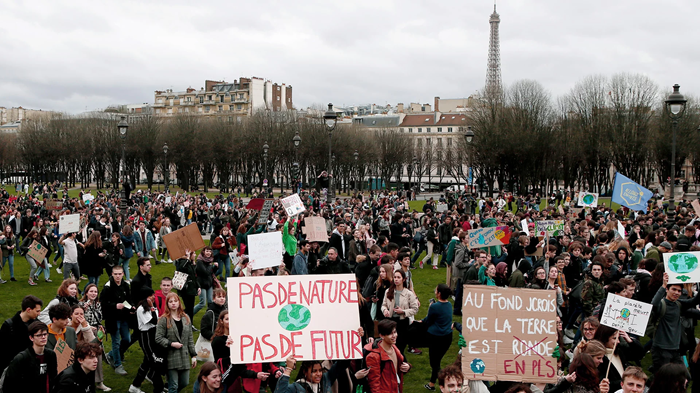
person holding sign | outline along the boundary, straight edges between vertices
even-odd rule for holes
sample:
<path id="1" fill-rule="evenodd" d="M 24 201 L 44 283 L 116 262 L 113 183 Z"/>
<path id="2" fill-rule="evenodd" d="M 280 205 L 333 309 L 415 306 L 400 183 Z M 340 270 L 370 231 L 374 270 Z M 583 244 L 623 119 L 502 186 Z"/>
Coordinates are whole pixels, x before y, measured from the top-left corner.
<path id="1" fill-rule="evenodd" d="M 34 260 L 31 256 L 27 255 L 27 253 L 33 241 L 39 241 L 39 233 L 35 230 L 31 230 L 24 238 L 19 248 L 21 254 L 25 257 L 27 261 L 30 265 L 30 272 L 28 281 L 29 285 L 33 286 L 37 285 L 34 280 L 38 267 L 37 261 Z"/>
<path id="2" fill-rule="evenodd" d="M 610 389 L 610 384 L 607 378 L 600 379 L 596 363 L 592 357 L 588 353 L 583 353 L 573 359 L 569 367 L 569 375 L 560 379 L 559 383 L 553 388 L 548 390 L 548 393 L 609 393 Z"/>
<path id="3" fill-rule="evenodd" d="M 57 375 L 57 355 L 50 349 L 46 348 L 48 337 L 48 326 L 42 322 L 38 321 L 34 321 L 27 327 L 31 346 L 21 352 L 13 358 L 5 372 L 5 376 L 4 383 L 2 387 L 4 392 L 27 392 L 50 393 L 50 389 L 54 386 L 54 381 Z"/>
<path id="4" fill-rule="evenodd" d="M 620 386 L 625 368 L 629 366 L 629 361 L 640 360 L 646 352 L 638 341 L 633 339 L 624 331 L 609 327 L 601 324 L 595 332 L 594 339 L 604 344 L 607 352 L 602 362 L 598 367 L 599 375 L 606 375 L 612 386 Z"/>
<path id="5" fill-rule="evenodd" d="M 53 393 L 95 392 L 95 372 L 99 359 L 102 354 L 102 349 L 100 345 L 96 343 L 81 343 L 77 348 L 74 355 L 75 359 L 74 363 L 59 374 L 56 379 L 56 384 L 52 390 Z"/>

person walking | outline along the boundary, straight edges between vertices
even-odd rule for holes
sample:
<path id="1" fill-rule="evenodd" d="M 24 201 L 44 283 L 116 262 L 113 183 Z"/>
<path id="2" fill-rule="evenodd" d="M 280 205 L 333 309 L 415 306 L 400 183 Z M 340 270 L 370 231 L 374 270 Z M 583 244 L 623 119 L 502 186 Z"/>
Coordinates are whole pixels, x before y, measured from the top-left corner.
<path id="1" fill-rule="evenodd" d="M 34 321 L 27 328 L 25 325 L 26 332 L 32 346 L 24 349 L 12 359 L 7 368 L 4 381 L 2 388 L 4 392 L 25 392 L 50 393 L 57 375 L 57 358 L 55 352 L 46 348 L 48 337 L 48 326 L 42 322 L 38 321 Z"/>
<path id="2" fill-rule="evenodd" d="M 436 230 L 438 223 L 436 219 L 431 219 L 428 230 L 426 235 L 427 245 L 427 252 L 424 258 L 420 262 L 420 268 L 422 269 L 425 262 L 429 262 L 432 257 L 432 265 L 434 270 L 438 269 L 438 258 L 439 242 L 437 230 Z"/>
<path id="3" fill-rule="evenodd" d="M 187 276 L 183 287 L 177 292 L 182 299 L 185 307 L 185 310 L 190 320 L 193 320 L 194 312 L 194 305 L 195 297 L 200 296 L 201 290 L 196 274 L 196 268 L 195 253 L 187 248 L 185 251 L 185 256 L 175 261 L 176 271 L 186 275 Z M 168 308 L 166 304 L 164 308 Z"/>
<path id="4" fill-rule="evenodd" d="M 110 352 L 105 355 L 108 362 L 115 368 L 115 372 L 120 375 L 126 375 L 127 373 L 122 364 L 122 355 L 121 346 L 123 341 L 125 346 L 130 345 L 131 338 L 129 328 L 130 313 L 129 309 L 125 306 L 131 298 L 131 294 L 129 284 L 124 281 L 124 268 L 121 266 L 115 266 L 112 271 L 112 278 L 106 283 L 100 296 L 100 301 L 102 305 L 105 319 L 106 331 L 112 336 L 112 348 Z"/>
<path id="5" fill-rule="evenodd" d="M 2 256 L 2 262 L 1 266 L 3 267 L 9 264 L 10 276 L 10 281 L 17 281 L 14 276 L 14 253 L 16 245 L 16 237 L 12 229 L 11 225 L 7 224 L 9 225 L 5 225 L 4 232 L 0 236 L 0 249 Z M 3 279 L 0 279 L 0 283 L 2 283 Z"/>
<path id="6" fill-rule="evenodd" d="M 155 292 L 149 287 L 142 287 L 140 297 L 145 297 L 138 305 L 136 315 L 138 326 L 139 343 L 141 347 L 144 357 L 143 361 L 138 370 L 136 376 L 130 386 L 128 392 L 131 393 L 144 393 L 140 388 L 145 379 L 149 378 L 153 385 L 154 392 L 163 392 L 164 386 L 162 376 L 165 372 L 165 358 L 167 351 L 156 343 L 155 337 L 157 328 L 158 316 L 158 310 L 155 306 Z"/>
<path id="7" fill-rule="evenodd" d="M 165 314 L 158 320 L 155 339 L 159 346 L 167 349 L 167 366 L 168 388 L 168 393 L 177 393 L 184 389 L 189 383 L 189 370 L 197 365 L 195 345 L 194 344 L 191 321 L 184 311 L 179 298 L 176 293 L 171 293 L 166 297 L 167 307 Z"/>
<path id="8" fill-rule="evenodd" d="M 213 253 L 211 247 L 205 247 L 197 258 L 196 273 L 198 285 L 201 290 L 199 293 L 200 301 L 194 308 L 193 315 L 196 315 L 198 311 L 214 301 L 213 300 L 214 273 L 219 264 L 213 261 Z"/>
<path id="9" fill-rule="evenodd" d="M 428 338 L 429 359 L 431 370 L 431 375 L 429 383 L 423 386 L 428 390 L 432 391 L 436 390 L 435 385 L 440 369 L 440 364 L 442 359 L 451 345 L 453 324 L 452 317 L 452 305 L 448 302 L 452 292 L 447 284 L 439 284 L 435 290 L 436 301 L 430 305 L 427 316 L 419 322 L 424 324 L 423 328 L 427 330 Z"/>

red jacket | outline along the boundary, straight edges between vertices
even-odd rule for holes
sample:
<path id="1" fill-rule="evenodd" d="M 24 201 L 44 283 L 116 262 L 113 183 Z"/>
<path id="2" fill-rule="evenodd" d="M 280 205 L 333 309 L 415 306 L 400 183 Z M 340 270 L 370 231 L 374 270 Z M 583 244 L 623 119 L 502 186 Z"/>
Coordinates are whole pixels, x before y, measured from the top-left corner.
<path id="1" fill-rule="evenodd" d="M 158 315 L 161 316 L 165 314 L 166 308 L 166 297 L 163 293 L 162 290 L 158 290 L 156 291 L 155 292 L 155 305 L 158 311 Z"/>
<path id="2" fill-rule="evenodd" d="M 380 344 L 368 354 L 366 358 L 366 364 L 370 369 L 367 377 L 370 385 L 371 392 L 403 392 L 403 377 L 404 373 L 398 370 L 398 376 L 400 383 L 397 380 L 397 371 L 391 359 Z M 400 366 L 405 361 L 398 348 L 394 344 L 393 348 L 397 358 L 397 365 Z"/>

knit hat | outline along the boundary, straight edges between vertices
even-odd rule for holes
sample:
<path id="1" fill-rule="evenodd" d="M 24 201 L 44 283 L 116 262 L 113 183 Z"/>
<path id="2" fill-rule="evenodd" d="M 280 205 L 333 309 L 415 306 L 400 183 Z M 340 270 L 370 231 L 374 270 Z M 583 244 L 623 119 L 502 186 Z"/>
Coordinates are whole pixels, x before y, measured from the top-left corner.
<path id="1" fill-rule="evenodd" d="M 663 247 L 672 251 L 673 247 L 669 242 L 665 241 L 660 244 L 660 247 Z"/>

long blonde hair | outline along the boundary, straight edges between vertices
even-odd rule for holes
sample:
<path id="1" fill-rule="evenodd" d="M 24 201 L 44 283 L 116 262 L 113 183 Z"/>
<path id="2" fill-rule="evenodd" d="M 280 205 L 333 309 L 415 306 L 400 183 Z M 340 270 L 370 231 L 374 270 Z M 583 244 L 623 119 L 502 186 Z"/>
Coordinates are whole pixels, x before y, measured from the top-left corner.
<path id="1" fill-rule="evenodd" d="M 184 311 L 182 307 L 182 302 L 177 293 L 171 292 L 166 296 L 166 306 L 165 311 L 161 317 L 162 318 L 166 318 L 166 327 L 169 328 L 171 327 L 171 322 L 173 319 L 173 311 L 170 309 L 169 304 L 170 299 L 177 298 L 178 302 L 178 308 L 175 312 L 179 318 L 184 319 L 188 324 L 191 323 L 188 316 Z"/>

